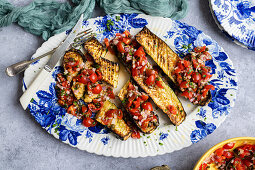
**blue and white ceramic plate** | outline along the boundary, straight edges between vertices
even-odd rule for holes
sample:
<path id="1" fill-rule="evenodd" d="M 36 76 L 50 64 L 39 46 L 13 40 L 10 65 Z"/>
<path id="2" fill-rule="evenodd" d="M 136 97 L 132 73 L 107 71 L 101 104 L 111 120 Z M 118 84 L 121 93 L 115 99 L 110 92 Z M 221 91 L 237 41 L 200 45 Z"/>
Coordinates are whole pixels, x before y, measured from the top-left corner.
<path id="1" fill-rule="evenodd" d="M 236 73 L 232 63 L 227 55 L 221 47 L 211 38 L 195 28 L 179 21 L 174 21 L 168 18 L 154 17 L 141 14 L 121 14 L 123 15 L 106 16 L 88 20 L 83 22 L 83 29 L 91 27 L 97 35 L 98 40 L 102 42 L 105 37 L 109 38 L 113 38 L 116 33 L 121 32 L 127 29 L 134 35 L 140 31 L 145 25 L 153 32 L 166 42 L 174 51 L 182 56 L 190 51 L 196 46 L 201 46 L 206 45 L 214 59 L 205 63 L 211 67 L 214 74 L 210 82 L 216 87 L 212 94 L 212 100 L 208 106 L 201 107 L 195 106 L 181 98 L 181 100 L 187 113 L 187 119 L 178 127 L 173 126 L 162 112 L 158 110 L 160 125 L 156 131 L 149 135 L 143 135 L 139 140 L 130 138 L 126 141 L 119 140 L 111 133 L 106 129 L 99 125 L 92 128 L 87 128 L 82 125 L 80 120 L 73 116 L 66 113 L 65 109 L 60 107 L 57 103 L 56 93 L 54 87 L 56 82 L 55 79 L 57 73 L 61 71 L 60 63 L 54 70 L 51 77 L 45 80 L 42 88 L 37 91 L 36 95 L 29 105 L 30 112 L 41 126 L 49 133 L 63 142 L 83 150 L 101 155 L 119 157 L 140 157 L 153 156 L 171 152 L 181 149 L 199 141 L 215 131 L 216 128 L 224 121 L 235 101 L 237 88 L 237 82 Z M 23 91 L 27 88 L 38 72 L 44 65 L 49 58 L 44 58 L 30 66 L 25 72 L 23 83 Z M 56 35 L 52 37 L 39 48 L 33 57 L 40 55 L 54 48 L 65 38 L 69 31 Z M 119 81 L 118 90 L 125 83 L 128 76 L 121 75 Z"/>
<path id="2" fill-rule="evenodd" d="M 224 33 L 229 37 L 236 43 L 244 47 L 255 51 L 255 1 L 253 0 L 210 0 L 210 7 L 213 14 L 213 16 L 217 24 L 222 31 Z"/>

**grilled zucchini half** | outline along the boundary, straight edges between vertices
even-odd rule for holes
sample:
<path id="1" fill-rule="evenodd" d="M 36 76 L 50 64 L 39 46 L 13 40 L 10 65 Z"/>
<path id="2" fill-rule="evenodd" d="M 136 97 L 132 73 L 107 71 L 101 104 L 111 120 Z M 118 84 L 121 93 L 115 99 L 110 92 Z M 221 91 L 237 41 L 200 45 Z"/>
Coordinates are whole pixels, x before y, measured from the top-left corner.
<path id="1" fill-rule="evenodd" d="M 84 47 L 88 53 L 92 56 L 96 63 L 100 65 L 101 67 L 100 71 L 102 72 L 102 76 L 103 80 L 110 84 L 114 87 L 117 87 L 118 83 L 119 69 L 119 64 L 115 62 L 109 60 L 105 58 L 107 51 L 107 49 L 103 47 L 103 46 L 95 37 L 84 43 Z"/>
<path id="2" fill-rule="evenodd" d="M 68 81 L 71 82 L 73 78 L 74 77 L 75 77 L 84 66 L 84 62 L 85 58 L 82 52 L 76 49 L 71 49 L 67 51 L 66 52 L 63 58 L 64 75 L 66 75 Z"/>
<path id="3" fill-rule="evenodd" d="M 162 40 L 153 33 L 146 27 L 144 27 L 135 37 L 138 43 L 142 45 L 147 54 L 151 56 L 154 61 L 158 64 L 166 75 L 174 82 L 175 82 L 175 80 L 172 76 L 172 72 L 174 69 L 176 64 L 179 59 L 179 56 Z"/>
<path id="4" fill-rule="evenodd" d="M 175 94 L 173 90 L 166 84 L 160 76 L 159 74 L 158 78 L 160 79 L 158 80 L 162 82 L 163 89 L 155 86 L 151 87 L 147 85 L 144 81 L 144 78 L 139 76 L 133 76 L 134 81 L 149 95 L 154 102 L 169 118 L 172 123 L 177 126 L 179 125 L 185 120 L 186 114 L 182 105 L 178 98 Z M 123 58 L 121 53 L 118 53 L 118 57 L 124 64 L 129 73 L 131 73 L 130 66 L 126 64 Z M 177 112 L 176 114 L 172 114 L 169 109 L 168 110 L 169 105 L 173 106 L 176 108 Z M 148 61 L 147 66 L 148 68 L 152 68 L 152 66 Z M 135 62 L 137 61 L 133 61 L 133 63 Z"/>
<path id="5" fill-rule="evenodd" d="M 120 119 L 116 118 L 116 120 L 111 122 L 114 122 L 114 124 L 106 125 L 104 124 L 103 120 L 106 116 L 106 112 L 111 109 L 118 109 L 115 104 L 111 103 L 110 101 L 106 100 L 103 105 L 102 109 L 96 114 L 96 120 L 103 125 L 107 126 L 113 133 L 117 135 L 117 137 L 121 139 L 122 140 L 127 140 L 131 135 L 131 129 L 123 119 Z"/>
<path id="6" fill-rule="evenodd" d="M 172 73 L 179 59 L 179 56 L 162 40 L 153 33 L 146 27 L 144 27 L 135 37 L 138 43 L 142 45 L 147 54 L 156 62 L 163 71 L 171 80 L 175 85 L 176 87 L 176 80 L 173 78 Z M 196 105 L 202 106 L 207 105 L 211 100 L 211 93 L 209 90 L 207 97 L 203 100 L 202 100 Z"/>
<path id="7" fill-rule="evenodd" d="M 148 134 L 152 133 L 158 126 L 159 124 L 158 116 L 155 112 L 151 111 L 149 116 L 153 117 L 154 116 L 157 118 L 153 120 L 155 121 L 149 121 L 148 126 L 149 127 L 143 128 L 142 129 L 142 124 L 138 122 L 140 121 L 138 120 L 133 119 L 134 116 L 129 112 L 129 108 L 125 107 L 125 101 L 126 101 L 128 97 L 129 99 L 128 94 L 129 92 L 128 87 L 130 83 L 134 86 L 134 83 L 130 80 L 129 80 L 120 91 L 118 95 L 118 96 L 122 102 L 122 103 L 124 106 L 132 121 L 134 122 L 141 132 Z M 143 93 L 141 92 L 137 90 L 139 93 Z M 145 111 L 144 109 L 143 111 Z"/>

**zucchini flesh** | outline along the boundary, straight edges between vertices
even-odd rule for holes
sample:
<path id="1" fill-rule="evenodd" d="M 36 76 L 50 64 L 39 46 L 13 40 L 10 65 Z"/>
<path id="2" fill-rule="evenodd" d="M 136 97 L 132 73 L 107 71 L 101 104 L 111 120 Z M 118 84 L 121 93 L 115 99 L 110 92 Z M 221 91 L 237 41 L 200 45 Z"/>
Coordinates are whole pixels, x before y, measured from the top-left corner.
<path id="1" fill-rule="evenodd" d="M 175 82 L 175 80 L 172 76 L 172 72 L 174 69 L 176 64 L 179 59 L 179 56 L 162 40 L 153 33 L 146 27 L 144 27 L 135 37 L 138 43 L 142 45 L 147 54 L 156 62 L 168 77 L 174 82 Z"/>
<path id="2" fill-rule="evenodd" d="M 144 27 L 135 37 L 138 43 L 142 45 L 147 54 L 154 60 L 167 76 L 176 84 L 176 80 L 173 78 L 172 73 L 179 59 L 179 57 L 166 43 L 153 33 L 146 27 Z M 207 105 L 211 100 L 211 93 L 209 90 L 207 97 L 203 100 L 202 100 L 196 105 L 202 106 Z"/>
<path id="3" fill-rule="evenodd" d="M 96 120 L 103 125 L 105 125 L 106 126 L 122 140 L 127 140 L 131 135 L 131 129 L 123 119 L 120 119 L 116 118 L 116 120 L 111 122 L 114 122 L 114 124 L 107 125 L 102 121 L 106 116 L 106 112 L 111 109 L 118 109 L 115 104 L 111 103 L 110 101 L 106 100 L 103 105 L 103 106 L 100 111 L 96 114 Z"/>
<path id="4" fill-rule="evenodd" d="M 130 116 L 133 121 L 142 132 L 148 134 L 152 133 L 157 127 L 159 124 L 158 117 L 156 113 L 152 111 L 150 115 L 155 115 L 157 118 L 157 122 L 151 122 L 151 125 L 146 128 L 142 128 L 140 124 L 139 125 L 139 120 L 136 120 L 132 118 L 133 116 L 134 115 L 130 114 L 129 109 L 124 106 L 127 112 Z M 118 96 L 124 105 L 126 104 L 124 103 L 128 97 L 128 91 L 129 93 L 128 89 L 129 83 L 134 84 L 129 80 L 120 91 L 118 95 Z M 138 92 L 140 92 L 139 90 Z"/>
<path id="5" fill-rule="evenodd" d="M 103 47 L 103 46 L 95 37 L 84 43 L 84 47 L 87 51 L 93 58 L 97 64 L 101 65 L 101 67 L 100 71 L 102 72 L 102 76 L 103 80 L 110 84 L 114 87 L 117 87 L 118 83 L 119 69 L 119 64 L 115 62 L 109 60 L 105 58 L 107 51 L 107 49 Z"/>

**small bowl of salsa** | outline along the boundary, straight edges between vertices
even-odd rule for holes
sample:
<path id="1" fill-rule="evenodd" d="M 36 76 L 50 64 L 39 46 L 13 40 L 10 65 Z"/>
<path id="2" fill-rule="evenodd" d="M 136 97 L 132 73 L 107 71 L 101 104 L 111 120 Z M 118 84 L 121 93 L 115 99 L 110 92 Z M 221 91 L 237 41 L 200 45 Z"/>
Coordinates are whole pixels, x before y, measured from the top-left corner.
<path id="1" fill-rule="evenodd" d="M 207 151 L 200 159 L 197 163 L 194 168 L 194 170 L 251 170 L 255 169 L 255 137 L 237 137 L 239 138 L 235 138 L 229 139 L 219 143 Z"/>

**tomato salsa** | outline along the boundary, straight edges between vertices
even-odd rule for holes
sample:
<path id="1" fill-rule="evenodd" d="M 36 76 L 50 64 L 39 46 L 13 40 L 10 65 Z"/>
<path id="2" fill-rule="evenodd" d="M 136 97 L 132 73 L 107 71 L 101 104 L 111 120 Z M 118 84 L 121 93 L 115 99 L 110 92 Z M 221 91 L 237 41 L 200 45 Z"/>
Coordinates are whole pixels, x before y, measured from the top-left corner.
<path id="1" fill-rule="evenodd" d="M 211 154 L 209 158 L 200 165 L 199 170 L 205 170 L 209 169 L 210 165 L 211 164 L 215 164 L 217 169 L 238 170 L 250 170 L 255 169 L 255 145 L 250 144 L 246 144 L 239 146 L 235 148 L 235 144 L 236 143 L 232 142 L 224 145 L 223 147 L 219 148 Z"/>
<path id="2" fill-rule="evenodd" d="M 201 47 L 198 47 L 194 48 L 194 50 L 185 56 L 184 59 L 179 59 L 173 72 L 172 73 L 173 77 L 175 80 L 181 92 L 181 95 L 188 99 L 194 104 L 198 104 L 202 101 L 207 97 L 209 90 L 215 90 L 214 86 L 209 84 L 209 79 L 213 76 L 209 73 L 211 73 L 211 69 L 210 67 L 205 65 L 205 62 L 212 59 L 212 57 L 209 53 L 208 50 L 209 49 L 205 46 Z"/>
<path id="3" fill-rule="evenodd" d="M 142 92 L 140 92 L 138 91 L 138 87 L 129 82 L 127 90 L 128 92 L 126 96 L 122 102 L 130 114 L 132 118 L 136 123 L 139 128 L 144 132 L 147 132 L 147 129 L 156 125 L 157 127 L 158 123 L 158 120 L 156 116 L 153 111 L 153 107 L 151 103 L 148 100 L 148 95 Z"/>
<path id="4" fill-rule="evenodd" d="M 73 80 L 67 80 L 63 74 L 61 73 L 58 74 L 57 77 L 56 89 L 58 98 L 58 103 L 63 107 L 67 109 L 67 113 L 71 114 L 75 116 L 79 119 L 83 119 L 83 125 L 87 127 L 91 127 L 96 125 L 97 123 L 93 117 L 93 113 L 100 111 L 102 107 L 105 100 L 108 99 L 114 99 L 115 96 L 111 87 L 103 83 L 102 82 L 102 74 L 97 66 L 93 67 L 89 69 L 85 67 L 84 63 L 79 65 L 83 67 L 80 68 L 79 74 L 78 74 L 71 79 Z M 79 84 L 74 83 L 77 82 L 85 85 L 86 89 L 87 96 L 91 98 L 91 102 L 88 102 L 86 106 L 82 100 L 77 100 L 74 94 L 79 91 Z M 73 65 L 75 61 L 70 58 L 64 62 L 68 70 L 69 71 L 73 72 L 73 68 L 78 68 Z M 71 85 L 72 84 L 78 85 L 76 86 L 72 90 Z M 67 67 L 68 66 L 73 66 L 75 67 Z M 69 73 L 65 75 L 70 75 Z M 96 95 L 96 97 L 92 96 Z M 90 60 L 87 61 L 91 62 Z"/>

